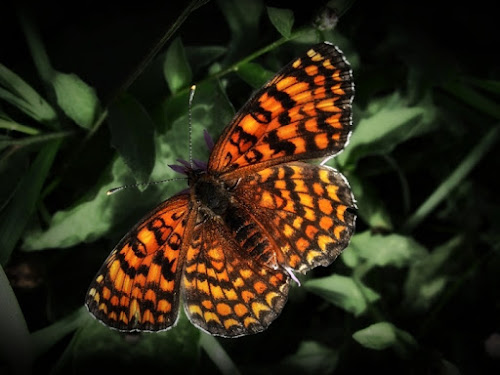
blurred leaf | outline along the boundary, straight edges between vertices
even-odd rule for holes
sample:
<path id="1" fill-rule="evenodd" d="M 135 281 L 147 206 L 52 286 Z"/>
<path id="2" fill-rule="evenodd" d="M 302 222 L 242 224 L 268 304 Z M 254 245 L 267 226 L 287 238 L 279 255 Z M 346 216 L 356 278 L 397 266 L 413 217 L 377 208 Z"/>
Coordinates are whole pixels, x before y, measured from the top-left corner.
<path id="1" fill-rule="evenodd" d="M 454 364 L 450 362 L 445 359 L 441 359 L 439 369 L 437 370 L 439 374 L 446 375 L 461 375 L 462 373 L 455 364 Z"/>
<path id="2" fill-rule="evenodd" d="M 218 4 L 225 16 L 231 31 L 231 35 L 239 35 L 251 30 L 256 30 L 258 27 L 259 19 L 263 9 L 263 2 L 260 0 L 243 0 L 236 2 L 228 0 L 219 0 Z"/>
<path id="3" fill-rule="evenodd" d="M 479 79 L 472 77 L 464 77 L 465 82 L 466 82 L 477 87 L 490 92 L 494 94 L 500 94 L 500 81 L 496 80 Z"/>
<path id="4" fill-rule="evenodd" d="M 262 87 L 263 85 L 273 77 L 274 73 L 264 69 L 260 64 L 250 62 L 242 64 L 238 67 L 237 74 L 246 82 L 255 89 Z"/>
<path id="5" fill-rule="evenodd" d="M 94 89 L 88 85 L 75 74 L 68 74 L 55 71 L 52 77 L 52 84 L 56 93 L 57 103 L 67 116 L 71 119 L 78 125 L 85 129 L 90 130 L 98 116 L 100 107 L 98 98 Z"/>
<path id="6" fill-rule="evenodd" d="M 363 181 L 353 174 L 349 173 L 348 180 L 350 184 L 359 209 L 357 211 L 360 217 L 373 229 L 383 229 L 387 231 L 392 231 L 393 225 L 388 211 L 384 203 L 377 194 L 375 187 L 371 186 L 368 181 Z"/>
<path id="7" fill-rule="evenodd" d="M 227 53 L 227 47 L 214 45 L 212 46 L 186 46 L 185 49 L 188 60 L 193 68 L 195 74 L 210 65 L 223 56 Z"/>
<path id="8" fill-rule="evenodd" d="M 363 285 L 359 284 L 350 277 L 335 274 L 327 277 L 308 280 L 304 284 L 305 288 L 337 306 L 358 316 L 364 313 L 368 307 L 368 304 L 376 301 L 381 297 L 378 293 L 371 289 Z"/>
<path id="9" fill-rule="evenodd" d="M 154 125 L 149 115 L 140 103 L 131 96 L 127 94 L 123 94 L 110 106 L 108 118 L 112 139 L 112 143 L 129 168 L 138 183 L 148 182 L 155 163 L 155 134 Z"/>
<path id="10" fill-rule="evenodd" d="M 343 15 L 353 4 L 356 0 L 329 0 L 326 5 L 329 8 L 335 11 L 337 16 L 339 17 Z"/>
<path id="11" fill-rule="evenodd" d="M 499 120 L 500 118 L 500 106 L 498 102 L 482 94 L 475 90 L 471 87 L 466 85 L 460 81 L 455 80 L 451 81 L 444 85 L 444 89 L 450 93 L 451 95 L 455 96 L 474 108 L 481 112 L 493 117 L 494 119 Z"/>
<path id="12" fill-rule="evenodd" d="M 18 8 L 19 12 L 18 14 L 21 26 L 25 35 L 28 46 L 39 75 L 42 80 L 46 83 L 50 83 L 54 72 L 47 52 L 41 38 L 41 34 L 32 19 L 30 13 L 25 11 L 25 8 Z"/>
<path id="13" fill-rule="evenodd" d="M 28 327 L 16 297 L 5 274 L 2 266 L 0 264 L 0 301 L 2 301 L 2 306 L 0 310 L 0 368 L 12 374 L 30 374 L 32 370 L 33 357 L 32 344 L 29 334 Z"/>
<path id="14" fill-rule="evenodd" d="M 179 38 L 175 38 L 167 49 L 163 70 L 165 79 L 172 93 L 176 94 L 179 90 L 190 86 L 192 82 L 192 74 L 181 39 Z"/>
<path id="15" fill-rule="evenodd" d="M 41 132 L 39 130 L 19 123 L 8 118 L 3 118 L 5 117 L 0 116 L 0 129 L 5 129 L 9 132 L 13 132 L 14 131 L 26 134 L 31 135 L 39 134 Z"/>
<path id="16" fill-rule="evenodd" d="M 17 108 L 35 120 L 47 125 L 53 123 L 57 118 L 56 114 L 52 107 L 30 86 L 19 76 L 0 63 L 0 98 Z"/>
<path id="17" fill-rule="evenodd" d="M 237 1 L 227 0 L 218 0 L 217 3 L 224 15 L 229 27 L 231 40 L 225 60 L 225 65 L 233 63 L 246 56 L 253 51 L 260 34 L 259 31 L 260 18 L 264 8 L 262 0 L 241 0 Z"/>
<path id="18" fill-rule="evenodd" d="M 339 257 L 345 265 L 346 265 L 351 268 L 354 268 L 358 266 L 361 262 L 361 260 L 359 256 L 355 252 L 351 251 L 343 251 L 340 255 Z"/>
<path id="19" fill-rule="evenodd" d="M 410 334 L 396 327 L 392 324 L 388 322 L 378 322 L 354 333 L 352 336 L 358 343 L 367 348 L 375 350 L 382 350 L 400 345 L 407 345 L 416 346 L 416 341 Z"/>
<path id="20" fill-rule="evenodd" d="M 354 235 L 351 240 L 349 247 L 346 251 L 353 252 L 362 259 L 371 264 L 379 267 L 392 266 L 401 268 L 402 267 L 413 264 L 427 255 L 427 250 L 412 238 L 396 234 L 383 235 L 379 234 L 372 234 L 369 230 Z"/>
<path id="21" fill-rule="evenodd" d="M 44 146 L 39 152 L 31 166 L 21 179 L 15 192 L 12 198 L 0 214 L 0 264 L 4 265 L 8 260 L 17 242 L 24 233 L 25 228 L 35 210 L 43 184 L 44 184 L 55 157 L 59 149 L 60 141 L 52 141 Z"/>
<path id="22" fill-rule="evenodd" d="M 453 252 L 462 244 L 463 238 L 458 236 L 443 244 L 434 249 L 427 255 L 417 260 L 411 264 L 407 278 L 404 286 L 405 298 L 402 306 L 411 310 L 422 311 L 426 311 L 430 306 L 440 295 L 449 280 L 448 276 L 442 272 L 442 269 L 451 259 Z"/>
<path id="23" fill-rule="evenodd" d="M 46 352 L 64 337 L 82 325 L 87 320 L 91 318 L 88 312 L 84 306 L 83 306 L 68 316 L 54 323 L 49 326 L 32 333 L 31 337 L 33 341 L 35 359 L 37 358 Z"/>
<path id="24" fill-rule="evenodd" d="M 292 355 L 286 357 L 282 360 L 281 364 L 286 370 L 282 372 L 290 375 L 297 374 L 313 374 L 318 375 L 325 374 L 332 374 L 337 366 L 339 359 L 339 355 L 338 351 L 314 341 L 302 341 L 297 351 Z"/>
<path id="25" fill-rule="evenodd" d="M 125 215 L 129 215 L 135 208 L 144 206 L 150 203 L 152 208 L 151 200 L 155 198 L 159 201 L 159 192 L 155 189 L 149 189 L 146 194 L 141 194 L 135 189 L 128 189 L 118 194 L 107 196 L 107 191 L 117 186 L 122 186 L 131 180 L 126 178 L 131 174 L 121 159 L 115 159 L 111 167 L 111 172 L 106 172 L 111 176 L 106 183 L 93 189 L 83 200 L 68 208 L 57 212 L 53 215 L 46 230 L 33 229 L 24 236 L 23 250 L 32 251 L 50 248 L 67 248 L 83 242 L 90 242 L 94 241 L 109 231 L 111 227 Z"/>
<path id="26" fill-rule="evenodd" d="M 4 211 L 3 210 L 15 193 L 16 188 L 19 186 L 19 182 L 26 172 L 29 166 L 29 161 L 28 152 L 18 152 L 7 158 L 0 158 L 0 176 L 3 176 L 3 180 L 0 186 L 0 212 Z M 2 137 L 0 137 L 0 145 L 3 141 Z"/>
<path id="27" fill-rule="evenodd" d="M 29 151 L 30 148 L 35 148 L 34 146 L 38 144 L 46 144 L 53 140 L 68 138 L 74 134 L 72 131 L 54 131 L 56 132 L 45 133 L 41 133 L 20 138 L 18 137 L 0 137 L 0 150 L 9 147 L 12 149 L 24 149 Z M 6 160 L 9 161 L 10 157 Z"/>
<path id="28" fill-rule="evenodd" d="M 146 370 L 152 373 L 193 373 L 199 361 L 199 341 L 200 331 L 190 323 L 186 317 L 182 316 L 175 327 L 167 331 L 150 333 L 123 333 L 110 329 L 94 319 L 88 319 L 86 324 L 81 327 L 74 336 L 70 345 L 70 349 L 61 360 L 53 374 L 87 374 L 95 371 L 95 364 L 99 363 L 99 372 L 121 374 L 142 373 Z"/>
<path id="29" fill-rule="evenodd" d="M 336 161 L 345 168 L 353 169 L 359 159 L 369 155 L 377 155 L 389 153 L 399 144 L 428 130 L 436 115 L 436 110 L 427 98 L 416 105 L 411 104 L 397 92 L 385 98 L 373 100 L 360 120 L 351 136 L 349 144 L 345 150 L 336 157 Z"/>
<path id="30" fill-rule="evenodd" d="M 272 7 L 267 7 L 268 16 L 271 22 L 281 35 L 286 38 L 290 38 L 292 29 L 294 22 L 294 16 L 293 11 L 288 9 L 284 9 Z"/>

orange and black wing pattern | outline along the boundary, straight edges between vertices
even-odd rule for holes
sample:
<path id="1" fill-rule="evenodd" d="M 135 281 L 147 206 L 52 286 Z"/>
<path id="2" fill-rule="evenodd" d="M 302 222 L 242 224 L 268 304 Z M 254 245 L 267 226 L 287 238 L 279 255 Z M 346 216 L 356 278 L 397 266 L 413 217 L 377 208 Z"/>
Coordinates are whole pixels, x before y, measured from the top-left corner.
<path id="1" fill-rule="evenodd" d="M 355 227 L 355 202 L 349 186 L 344 176 L 332 168 L 300 162 L 293 162 L 264 169 L 243 178 L 238 185 L 236 196 L 247 206 L 253 207 L 250 213 L 256 222 L 261 223 L 261 231 L 274 240 L 277 251 L 278 263 L 294 271 L 304 272 L 319 265 L 326 266 L 332 263 L 348 244 Z"/>
<path id="2" fill-rule="evenodd" d="M 228 174 L 228 178 L 245 175 L 248 169 L 254 170 L 286 162 L 325 157 L 333 155 L 341 151 L 348 140 L 351 130 L 351 107 L 354 90 L 351 68 L 341 51 L 336 47 L 328 43 L 321 43 L 308 50 L 305 54 L 287 65 L 243 106 L 218 140 L 209 158 L 208 169 L 221 174 Z"/>
<path id="3" fill-rule="evenodd" d="M 184 194 L 176 196 L 164 202 L 142 220 L 125 236 L 111 253 L 90 286 L 86 299 L 86 305 L 91 313 L 99 320 L 108 326 L 123 331 L 156 331 L 170 328 L 178 319 L 180 279 L 183 262 L 181 257 L 183 244 L 190 241 L 188 195 Z"/>
<path id="4" fill-rule="evenodd" d="M 291 279 L 295 279 L 293 271 L 304 272 L 319 265 L 328 266 L 347 245 L 354 230 L 355 202 L 346 179 L 338 172 L 326 166 L 307 164 L 304 160 L 333 156 L 345 147 L 351 132 L 352 112 L 351 107 L 354 89 L 350 66 L 339 49 L 327 42 L 311 47 L 302 57 L 291 62 L 249 100 L 226 128 L 212 150 L 206 170 L 187 162 L 178 169 L 187 175 L 189 190 L 165 201 L 136 225 L 120 242 L 109 256 L 89 288 L 85 303 L 92 314 L 108 326 L 124 331 L 156 331 L 168 329 L 177 322 L 181 300 L 188 317 L 194 325 L 211 334 L 226 337 L 237 337 L 263 331 L 278 317 L 286 302 Z"/>
<path id="5" fill-rule="evenodd" d="M 252 249 L 259 246 L 258 241 L 253 240 L 253 246 L 243 247 L 233 238 L 235 231 L 229 232 L 226 227 L 213 218 L 195 227 L 185 261 L 185 269 L 182 281 L 182 292 L 186 314 L 197 327 L 211 334 L 226 337 L 236 337 L 255 333 L 265 330 L 280 313 L 286 302 L 289 286 L 289 275 L 282 270 L 273 269 L 255 259 L 255 254 L 251 254 Z M 247 242 L 252 236 L 243 236 Z M 246 222 L 250 227 L 254 223 Z"/>

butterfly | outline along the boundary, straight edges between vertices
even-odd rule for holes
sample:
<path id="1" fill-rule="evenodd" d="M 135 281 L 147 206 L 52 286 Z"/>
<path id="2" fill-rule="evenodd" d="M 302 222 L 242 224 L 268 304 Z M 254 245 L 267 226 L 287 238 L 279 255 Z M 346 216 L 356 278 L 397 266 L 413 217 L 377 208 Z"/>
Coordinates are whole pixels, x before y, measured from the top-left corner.
<path id="1" fill-rule="evenodd" d="M 187 163 L 176 168 L 187 176 L 188 189 L 162 202 L 129 231 L 112 251 L 90 285 L 86 298 L 86 306 L 92 315 L 106 325 L 121 331 L 157 331 L 171 329 L 177 323 L 181 303 L 190 322 L 202 330 L 216 336 L 235 337 L 262 332 L 276 319 L 284 307 L 292 280 L 298 281 L 294 272 L 303 273 L 319 265 L 328 266 L 347 246 L 355 226 L 355 201 L 347 181 L 341 173 L 327 166 L 308 163 L 303 160 L 329 158 L 343 150 L 351 135 L 354 88 L 351 67 L 342 53 L 335 45 L 325 42 L 313 46 L 303 55 L 288 64 L 250 98 L 224 130 L 212 150 L 206 167 Z"/>

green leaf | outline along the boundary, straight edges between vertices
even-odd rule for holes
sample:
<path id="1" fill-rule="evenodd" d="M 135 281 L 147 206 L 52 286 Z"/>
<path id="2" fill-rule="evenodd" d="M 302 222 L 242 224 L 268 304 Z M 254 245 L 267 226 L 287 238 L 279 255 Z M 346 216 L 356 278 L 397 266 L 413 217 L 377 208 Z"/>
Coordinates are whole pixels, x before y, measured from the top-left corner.
<path id="1" fill-rule="evenodd" d="M 314 341 L 302 341 L 296 353 L 283 359 L 281 363 L 280 369 L 284 368 L 285 369 L 284 373 L 291 374 L 319 374 L 332 374 L 336 368 L 339 360 L 339 352 L 331 348 Z"/>
<path id="2" fill-rule="evenodd" d="M 109 171 L 104 172 L 106 182 L 89 192 L 83 200 L 66 209 L 57 212 L 51 217 L 47 230 L 33 229 L 25 234 L 22 248 L 26 251 L 34 251 L 51 248 L 67 248 L 83 242 L 92 242 L 105 234 L 115 225 L 120 224 L 123 219 L 128 217 L 139 208 L 143 207 L 143 212 L 135 215 L 137 220 L 147 211 L 147 207 L 152 208 L 155 201 L 160 202 L 160 192 L 155 188 L 149 188 L 143 195 L 136 189 L 128 189 L 112 196 L 107 195 L 107 190 L 133 182 L 130 178 L 130 171 L 121 159 L 117 158 L 112 164 Z M 134 224 L 130 221 L 129 226 Z"/>
<path id="3" fill-rule="evenodd" d="M 294 22 L 294 15 L 292 10 L 272 7 L 267 7 L 268 16 L 271 22 L 281 35 L 286 38 L 290 38 L 292 29 Z"/>
<path id="4" fill-rule="evenodd" d="M 309 280 L 304 283 L 305 288 L 341 308 L 352 313 L 356 316 L 363 314 L 367 309 L 369 304 L 378 300 L 380 296 L 377 292 L 355 281 L 350 277 L 334 274 L 334 275 L 322 278 L 318 278 Z"/>
<path id="5" fill-rule="evenodd" d="M 262 0 L 241 0 L 237 1 L 229 0 L 218 0 L 218 4 L 225 17 L 230 30 L 231 42 L 225 60 L 225 64 L 231 64 L 245 57 L 255 50 L 256 43 L 260 37 L 261 33 L 259 33 L 260 19 L 264 8 Z"/>
<path id="6" fill-rule="evenodd" d="M 428 98 L 416 105 L 411 105 L 406 98 L 402 98 L 397 92 L 389 96 L 371 102 L 352 134 L 349 144 L 343 152 L 336 157 L 336 162 L 345 168 L 353 169 L 359 159 L 369 155 L 375 155 L 386 154 L 392 151 L 397 145 L 430 129 L 436 116 L 436 111 Z"/>
<path id="7" fill-rule="evenodd" d="M 13 196 L 20 181 L 29 168 L 29 152 L 25 150 L 20 151 L 13 154 L 9 157 L 0 159 L 0 176 L 4 176 L 2 183 L 0 185 L 0 212 L 3 210 Z M 0 136 L 0 145 L 9 141 Z M 0 146 L 0 150 L 5 147 Z"/>
<path id="8" fill-rule="evenodd" d="M 237 74 L 246 82 L 255 89 L 262 87 L 263 85 L 273 77 L 274 73 L 265 69 L 260 65 L 256 63 L 249 62 L 242 64 L 238 67 Z"/>
<path id="9" fill-rule="evenodd" d="M 97 362 L 99 366 L 99 372 L 118 374 L 142 373 L 145 368 L 156 373 L 194 373 L 199 361 L 199 343 L 200 331 L 189 322 L 181 308 L 182 314 L 176 326 L 168 331 L 125 335 L 109 328 L 94 319 L 90 319 L 77 331 L 68 347 L 67 351 L 52 373 L 57 374 L 75 373 L 70 369 L 78 369 L 79 374 L 91 373 L 95 371 Z"/>
<path id="10" fill-rule="evenodd" d="M 52 165 L 60 145 L 60 141 L 56 140 L 49 143 L 42 148 L 36 157 L 33 163 L 20 181 L 16 190 L 12 198 L 4 209 L 0 214 L 0 264 L 6 264 L 16 244 L 23 234 L 26 226 L 36 208 L 36 205 L 40 197 L 40 193 L 49 171 Z"/>
<path id="11" fill-rule="evenodd" d="M 249 31 L 254 31 L 258 29 L 259 21 L 263 8 L 263 2 L 260 0 L 243 0 L 235 2 L 230 0 L 219 0 L 218 4 L 224 14 L 230 28 L 232 36 L 243 34 Z"/>
<path id="12" fill-rule="evenodd" d="M 19 123 L 8 118 L 6 118 L 0 117 L 0 129 L 5 129 L 10 132 L 15 131 L 26 134 L 31 135 L 41 134 L 39 130 Z"/>
<path id="13" fill-rule="evenodd" d="M 17 108 L 35 120 L 44 124 L 49 125 L 53 123 L 57 118 L 56 114 L 52 107 L 30 86 L 20 77 L 2 64 L 0 64 L 0 98 Z"/>
<path id="14" fill-rule="evenodd" d="M 110 106 L 108 118 L 112 139 L 112 145 L 119 153 L 132 173 L 138 183 L 142 183 L 148 181 L 155 163 L 155 134 L 154 125 L 149 115 L 140 103 L 131 96 L 127 94 L 123 94 Z"/>
<path id="15" fill-rule="evenodd" d="M 2 266 L 0 264 L 0 301 L 2 301 L 2 306 L 0 310 L 0 358 L 1 368 L 9 373 L 16 374 L 30 374 L 32 370 L 33 357 L 32 344 L 27 325 L 16 297 L 5 274 Z"/>
<path id="16" fill-rule="evenodd" d="M 186 54 L 190 63 L 193 67 L 195 73 L 199 72 L 203 69 L 212 64 L 227 53 L 227 47 L 214 45 L 215 46 L 189 46 L 185 47 Z"/>
<path id="17" fill-rule="evenodd" d="M 378 322 L 354 333 L 352 336 L 358 343 L 367 348 L 375 350 L 381 350 L 402 345 L 408 345 L 415 346 L 417 341 L 407 332 L 399 329 L 389 322 Z"/>
<path id="18" fill-rule="evenodd" d="M 172 41 L 167 51 L 163 68 L 164 76 L 171 92 L 176 93 L 181 89 L 185 88 L 191 85 L 192 81 L 192 74 L 181 39 L 177 38 Z"/>
<path id="19" fill-rule="evenodd" d="M 451 238 L 451 240 L 442 245 L 437 247 L 427 255 L 417 260 L 411 264 L 407 278 L 404 286 L 405 298 L 403 304 L 405 308 L 421 312 L 428 310 L 431 305 L 441 295 L 449 280 L 449 276 L 443 273 L 442 269 L 452 258 L 453 253 L 463 242 L 463 238 L 459 236 Z"/>
<path id="20" fill-rule="evenodd" d="M 36 67 L 40 77 L 45 83 L 50 83 L 54 70 L 44 45 L 41 39 L 41 34 L 32 19 L 30 14 L 22 9 L 19 10 L 19 17 L 20 23 L 26 38 L 27 43 L 35 66 Z"/>
<path id="21" fill-rule="evenodd" d="M 88 85 L 75 74 L 68 74 L 55 71 L 52 77 L 52 84 L 54 88 L 58 105 L 69 118 L 73 120 L 76 124 L 85 129 L 91 129 L 99 114 L 100 107 L 98 98 L 94 89 Z"/>
<path id="22" fill-rule="evenodd" d="M 367 182 L 360 179 L 354 174 L 350 173 L 348 179 L 358 206 L 357 214 L 372 228 L 381 229 L 388 231 L 392 231 L 393 225 L 388 211 L 384 203 L 377 194 L 376 189 Z"/>
<path id="23" fill-rule="evenodd" d="M 64 337 L 81 326 L 86 321 L 92 319 L 85 307 L 82 307 L 66 317 L 46 327 L 32 333 L 31 337 L 33 342 L 34 355 L 37 358 L 46 352 Z"/>
<path id="24" fill-rule="evenodd" d="M 401 268 L 412 264 L 427 255 L 427 250 L 412 238 L 396 234 L 383 235 L 381 234 L 372 234 L 369 230 L 353 235 L 349 247 L 346 251 L 355 252 L 358 257 L 375 266 L 383 267 L 389 265 Z"/>
<path id="25" fill-rule="evenodd" d="M 484 95 L 460 81 L 451 81 L 444 85 L 444 89 L 448 91 L 450 94 L 455 96 L 474 108 L 481 112 L 486 114 L 499 121 L 500 117 L 500 106 L 496 100 L 492 99 L 488 96 Z"/>

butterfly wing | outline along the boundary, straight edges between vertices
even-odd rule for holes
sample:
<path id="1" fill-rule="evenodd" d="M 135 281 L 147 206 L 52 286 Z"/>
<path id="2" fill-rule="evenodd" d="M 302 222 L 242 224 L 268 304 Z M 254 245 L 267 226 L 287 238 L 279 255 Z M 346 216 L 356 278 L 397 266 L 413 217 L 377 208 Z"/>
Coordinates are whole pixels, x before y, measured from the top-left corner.
<path id="1" fill-rule="evenodd" d="M 179 292 L 182 263 L 182 245 L 190 241 L 189 216 L 189 194 L 175 196 L 162 203 L 144 218 L 124 237 L 110 254 L 90 286 L 86 299 L 86 306 L 94 316 L 108 326 L 125 331 L 155 331 L 168 329 L 176 323 L 179 307 Z"/>
<path id="2" fill-rule="evenodd" d="M 289 284 L 289 276 L 281 270 L 269 268 L 245 252 L 248 248 L 244 248 L 233 238 L 234 232 L 230 232 L 226 227 L 213 218 L 199 224 L 194 228 L 191 242 L 185 260 L 185 269 L 182 281 L 184 306 L 187 315 L 194 325 L 211 334 L 226 337 L 236 337 L 256 333 L 264 330 L 280 313 L 287 299 Z"/>
<path id="3" fill-rule="evenodd" d="M 235 196 L 243 202 L 242 206 L 250 207 L 249 213 L 255 222 L 259 223 L 263 232 L 276 243 L 278 263 L 287 268 L 303 272 L 320 265 L 326 266 L 333 262 L 348 244 L 355 227 L 355 215 L 352 211 L 356 206 L 349 186 L 342 174 L 327 166 L 319 166 L 301 162 L 295 162 L 264 169 L 242 178 L 235 191 Z"/>
<path id="4" fill-rule="evenodd" d="M 248 169 L 256 169 L 291 161 L 326 157 L 337 153 L 342 150 L 348 140 L 351 130 L 351 105 L 354 93 L 354 89 L 351 69 L 342 52 L 336 47 L 328 43 L 322 43 L 313 47 L 303 56 L 293 61 L 285 67 L 244 105 L 223 133 L 214 147 L 209 159 L 208 170 L 222 174 L 229 178 L 245 175 Z"/>

